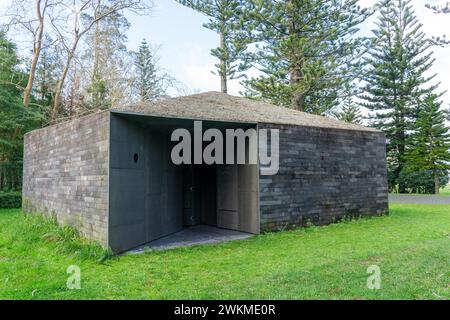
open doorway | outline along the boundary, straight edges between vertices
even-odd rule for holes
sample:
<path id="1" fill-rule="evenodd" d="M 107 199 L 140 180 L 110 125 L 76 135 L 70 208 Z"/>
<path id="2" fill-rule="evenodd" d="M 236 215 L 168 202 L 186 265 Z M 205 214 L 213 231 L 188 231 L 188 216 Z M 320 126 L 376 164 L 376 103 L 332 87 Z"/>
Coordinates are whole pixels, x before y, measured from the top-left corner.
<path id="1" fill-rule="evenodd" d="M 180 165 L 173 164 L 170 156 L 173 145 L 170 138 L 174 128 L 185 128 L 189 130 L 193 128 L 193 120 L 159 118 L 130 114 L 112 114 L 111 121 L 109 229 L 109 243 L 114 252 L 121 252 L 144 245 L 155 246 L 162 243 L 164 248 L 173 247 L 173 243 L 189 244 L 213 242 L 241 238 L 244 233 L 259 234 L 258 171 L 257 165 L 246 164 Z M 205 127 L 246 129 L 249 125 L 226 123 L 208 122 Z"/>
<path id="2" fill-rule="evenodd" d="M 183 167 L 183 225 L 188 227 L 201 224 L 211 226 L 227 229 L 238 230 L 243 232 L 258 233 L 259 229 L 257 223 L 257 177 L 256 172 L 252 172 L 255 168 L 249 165 L 218 165 L 187 165 Z"/>

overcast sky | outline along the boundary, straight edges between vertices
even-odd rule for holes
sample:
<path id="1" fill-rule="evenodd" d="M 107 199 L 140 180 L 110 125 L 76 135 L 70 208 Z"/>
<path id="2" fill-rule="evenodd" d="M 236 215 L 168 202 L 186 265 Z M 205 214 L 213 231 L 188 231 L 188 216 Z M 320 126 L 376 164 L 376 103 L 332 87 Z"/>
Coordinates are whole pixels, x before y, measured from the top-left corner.
<path id="1" fill-rule="evenodd" d="M 213 32 L 202 27 L 203 23 L 208 20 L 204 16 L 171 0 L 155 0 L 155 6 L 150 16 L 140 16 L 132 15 L 128 16 L 132 26 L 128 35 L 129 40 L 128 47 L 132 50 L 137 50 L 140 42 L 144 38 L 154 45 L 159 46 L 158 55 L 160 59 L 160 65 L 192 91 L 201 91 L 220 90 L 220 83 L 219 78 L 212 74 L 216 60 L 210 56 L 210 49 L 218 45 L 218 36 Z M 444 15 L 437 15 L 425 8 L 425 3 L 443 3 L 447 0 L 413 0 L 414 9 L 420 21 L 424 26 L 424 31 L 430 35 L 441 35 L 448 31 L 450 38 L 450 14 Z M 444 48 L 434 48 L 436 61 L 432 71 L 438 74 L 437 79 L 442 82 L 440 90 L 447 90 L 450 86 L 450 47 Z M 242 88 L 237 81 L 232 81 L 229 86 L 230 94 L 237 94 Z M 362 34 L 370 35 L 374 18 L 362 25 Z M 372 6 L 377 2 L 373 0 L 360 0 L 361 6 Z M 10 0 L 0 0 L 0 9 L 1 11 Z M 444 96 L 446 105 L 450 104 L 450 92 Z"/>

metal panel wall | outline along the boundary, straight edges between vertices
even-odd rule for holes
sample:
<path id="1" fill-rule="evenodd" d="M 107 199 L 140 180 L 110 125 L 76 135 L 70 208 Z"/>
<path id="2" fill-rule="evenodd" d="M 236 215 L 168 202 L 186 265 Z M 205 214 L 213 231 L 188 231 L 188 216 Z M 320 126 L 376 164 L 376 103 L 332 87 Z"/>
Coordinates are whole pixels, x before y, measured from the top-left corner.
<path id="1" fill-rule="evenodd" d="M 145 152 L 145 132 L 140 128 L 121 118 L 111 115 L 110 152 L 110 182 L 109 186 L 110 190 L 109 211 L 109 244 L 112 249 L 117 252 L 123 251 L 146 242 L 145 213 L 145 178 L 144 174 Z M 139 158 L 137 162 L 133 161 L 136 153 Z"/>
<path id="2" fill-rule="evenodd" d="M 251 233 L 258 234 L 260 229 L 259 220 L 258 187 L 258 170 L 257 165 L 222 165 L 217 167 L 217 226 L 223 228 L 232 229 Z"/>
<path id="3" fill-rule="evenodd" d="M 166 133 L 154 130 L 138 122 L 112 114 L 111 119 L 111 136 L 110 147 L 111 151 L 110 168 L 109 246 L 116 252 L 121 252 L 181 230 L 182 226 L 182 189 L 181 185 L 182 175 L 181 168 L 174 166 L 170 160 L 170 138 Z"/>

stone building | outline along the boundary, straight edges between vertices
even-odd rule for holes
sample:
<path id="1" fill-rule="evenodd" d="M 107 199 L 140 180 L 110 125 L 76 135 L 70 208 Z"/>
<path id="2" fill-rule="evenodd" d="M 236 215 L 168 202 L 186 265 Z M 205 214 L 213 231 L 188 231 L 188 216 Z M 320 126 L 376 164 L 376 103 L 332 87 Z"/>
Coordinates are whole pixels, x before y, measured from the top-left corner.
<path id="1" fill-rule="evenodd" d="M 31 132 L 25 136 L 23 188 L 23 207 L 26 212 L 38 212 L 55 216 L 61 225 L 73 225 L 84 235 L 112 248 L 116 252 L 121 252 L 175 233 L 190 226 L 205 225 L 255 234 L 311 224 L 328 224 L 349 216 L 354 217 L 387 214 L 388 202 L 385 135 L 377 130 L 220 93 L 211 92 L 101 112 Z M 203 130 L 214 128 L 224 132 L 228 129 L 253 129 L 258 133 L 264 130 L 277 129 L 279 138 L 279 170 L 274 174 L 265 176 L 261 162 L 240 164 L 175 164 L 170 156 L 176 142 L 171 139 L 174 129 L 185 128 L 195 136 L 194 121 L 201 121 Z M 269 156 L 271 149 L 272 136 L 265 151 Z M 245 153 L 249 156 L 251 146 L 248 139 Z"/>

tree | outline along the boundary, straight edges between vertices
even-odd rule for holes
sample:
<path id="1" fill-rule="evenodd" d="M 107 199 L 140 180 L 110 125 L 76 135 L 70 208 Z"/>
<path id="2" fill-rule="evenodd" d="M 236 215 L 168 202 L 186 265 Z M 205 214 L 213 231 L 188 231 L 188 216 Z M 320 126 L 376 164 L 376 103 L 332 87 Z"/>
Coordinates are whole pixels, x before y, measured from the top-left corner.
<path id="1" fill-rule="evenodd" d="M 450 168 L 450 135 L 445 125 L 445 118 L 443 112 L 440 110 L 441 104 L 438 100 L 438 96 L 434 94 L 428 94 L 420 106 L 420 110 L 415 127 L 415 131 L 411 137 L 411 145 L 406 154 L 406 158 L 407 162 L 406 166 L 408 172 L 426 171 L 430 171 L 434 179 L 434 193 L 438 194 L 440 187 L 440 177 L 444 175 L 447 176 Z"/>
<path id="2" fill-rule="evenodd" d="M 246 1 L 238 0 L 175 0 L 178 2 L 195 10 L 200 12 L 209 17 L 209 22 L 204 24 L 204 27 L 217 32 L 220 36 L 220 46 L 212 50 L 211 53 L 214 57 L 218 58 L 220 62 L 215 65 L 217 72 L 221 79 L 221 91 L 227 94 L 228 88 L 228 80 L 236 79 L 239 72 L 245 69 L 244 65 L 239 63 L 241 57 L 247 46 L 247 33 L 244 28 L 245 20 L 243 14 L 243 3 Z"/>
<path id="3" fill-rule="evenodd" d="M 247 56 L 254 67 L 260 71 L 263 75 L 244 81 L 247 89 L 246 96 L 269 100 L 275 104 L 298 110 L 319 114 L 324 114 L 345 99 L 353 94 L 350 84 L 356 77 L 355 63 L 364 50 L 365 39 L 356 37 L 358 25 L 366 19 L 370 12 L 357 6 L 357 0 L 285 0 L 281 1 L 263 0 L 250 0 L 246 12 L 254 22 L 251 26 L 256 49 Z"/>
<path id="4" fill-rule="evenodd" d="M 83 61 L 90 61 L 90 84 L 88 89 L 89 99 L 88 103 L 91 110 L 99 110 L 108 109 L 117 102 L 117 95 L 126 94 L 126 89 L 122 87 L 123 82 L 122 79 L 128 76 L 122 65 L 123 61 L 123 56 L 132 54 L 128 52 L 126 45 L 127 38 L 126 33 L 130 27 L 130 23 L 121 12 L 116 12 L 101 20 L 96 22 L 94 28 L 88 34 L 86 38 L 86 42 L 88 49 L 85 51 Z"/>
<path id="5" fill-rule="evenodd" d="M 431 194 L 435 193 L 435 176 L 431 170 L 413 171 L 407 170 L 406 168 L 400 173 L 399 180 L 405 185 L 406 189 L 409 193 Z M 438 173 L 439 183 L 442 186 L 446 186 L 449 181 L 448 171 L 442 171 Z"/>
<path id="6" fill-rule="evenodd" d="M 128 10 L 139 13 L 145 13 L 150 7 L 149 0 L 74 0 L 72 10 L 67 11 L 64 25 L 69 21 L 73 21 L 73 29 L 69 32 L 71 40 L 68 43 L 64 28 L 52 22 L 52 25 L 66 51 L 66 57 L 62 72 L 57 84 L 54 101 L 51 114 L 51 121 L 56 122 L 61 104 L 61 97 L 64 85 L 71 65 L 74 58 L 81 39 L 99 22 L 118 12 Z"/>
<path id="7" fill-rule="evenodd" d="M 36 67 L 36 73 L 34 81 L 34 87 L 32 91 L 32 101 L 40 107 L 48 120 L 50 113 L 50 108 L 52 104 L 55 93 L 57 80 L 60 74 L 61 58 L 56 48 L 54 40 L 48 35 L 45 35 L 39 61 Z"/>
<path id="8" fill-rule="evenodd" d="M 29 130 L 36 128 L 38 123 L 41 119 L 39 113 L 35 111 L 33 107 L 25 108 L 22 103 L 22 89 L 26 82 L 27 75 L 20 71 L 19 67 L 21 62 L 17 54 L 17 48 L 12 42 L 8 40 L 5 33 L 0 30 L 0 190 L 5 189 L 10 189 L 14 190 L 19 189 L 21 185 L 23 142 L 23 134 Z"/>
<path id="9" fill-rule="evenodd" d="M 144 38 L 135 57 L 136 83 L 136 87 L 139 96 L 139 100 L 142 102 L 154 101 L 166 95 L 167 88 L 172 85 L 171 84 L 175 80 L 165 73 L 160 74 L 160 73 L 157 67 L 157 62 L 150 46 Z"/>
<path id="10" fill-rule="evenodd" d="M 332 113 L 339 120 L 344 121 L 350 123 L 358 124 L 362 124 L 362 116 L 359 107 L 353 104 L 349 104 L 351 105 L 344 105 L 340 111 Z"/>
<path id="11" fill-rule="evenodd" d="M 36 16 L 37 14 L 38 25 L 34 33 L 33 48 L 33 55 L 31 63 L 28 81 L 27 85 L 25 88 L 23 96 L 23 102 L 24 106 L 28 106 L 30 98 L 31 91 L 33 87 L 34 78 L 39 57 L 42 46 L 42 40 L 44 32 L 44 22 L 45 12 L 47 8 L 48 4 L 48 0 L 36 0 Z"/>
<path id="12" fill-rule="evenodd" d="M 419 107 L 418 103 L 426 95 L 436 89 L 438 85 L 428 85 L 435 75 L 425 76 L 434 61 L 430 48 L 432 44 L 421 30 L 422 26 L 414 14 L 410 1 L 398 0 L 384 0 L 378 4 L 380 15 L 374 31 L 374 44 L 366 58 L 365 85 L 362 105 L 370 110 L 371 125 L 385 132 L 388 141 L 387 150 L 390 188 L 393 189 L 397 183 L 400 193 L 405 192 L 405 186 L 398 178 L 405 165 L 405 154 L 407 147 L 409 134 L 414 128 L 413 124 L 417 116 Z"/>
<path id="13" fill-rule="evenodd" d="M 26 107 L 29 105 L 38 63 L 40 57 L 43 44 L 44 31 L 46 23 L 46 19 L 47 11 L 56 4 L 51 0 L 35 0 L 33 4 L 30 0 L 14 0 L 10 7 L 10 12 L 6 15 L 12 18 L 8 25 L 13 26 L 19 26 L 30 32 L 33 38 L 32 45 L 32 56 L 30 64 L 27 83 L 23 91 L 23 103 Z M 29 8 L 33 8 L 34 13 L 30 12 Z"/>

